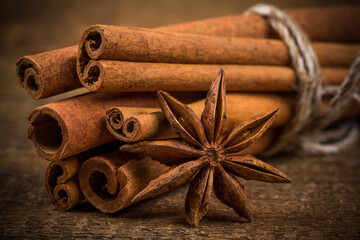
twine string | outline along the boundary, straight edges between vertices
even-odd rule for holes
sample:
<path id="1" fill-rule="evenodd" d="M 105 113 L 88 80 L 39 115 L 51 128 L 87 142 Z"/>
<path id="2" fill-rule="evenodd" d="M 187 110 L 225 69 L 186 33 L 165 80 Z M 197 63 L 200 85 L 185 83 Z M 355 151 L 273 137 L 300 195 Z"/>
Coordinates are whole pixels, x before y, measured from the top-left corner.
<path id="1" fill-rule="evenodd" d="M 261 15 L 272 27 L 279 35 L 284 42 L 288 49 L 292 65 L 297 76 L 297 84 L 298 100 L 293 118 L 285 125 L 281 134 L 276 142 L 264 155 L 273 155 L 279 152 L 288 151 L 292 151 L 299 149 L 305 152 L 315 154 L 326 154 L 339 152 L 352 145 L 358 140 L 359 132 L 359 126 L 355 123 L 344 122 L 338 129 L 324 131 L 339 115 L 344 107 L 353 99 L 359 100 L 360 80 L 360 51 L 346 78 L 339 87 L 323 87 L 321 82 L 322 78 L 320 65 L 317 57 L 313 50 L 307 35 L 281 10 L 271 5 L 258 4 L 246 10 L 246 13 L 253 13 Z M 323 96 L 331 93 L 335 93 L 328 106 L 320 116 L 315 116 L 318 110 Z"/>

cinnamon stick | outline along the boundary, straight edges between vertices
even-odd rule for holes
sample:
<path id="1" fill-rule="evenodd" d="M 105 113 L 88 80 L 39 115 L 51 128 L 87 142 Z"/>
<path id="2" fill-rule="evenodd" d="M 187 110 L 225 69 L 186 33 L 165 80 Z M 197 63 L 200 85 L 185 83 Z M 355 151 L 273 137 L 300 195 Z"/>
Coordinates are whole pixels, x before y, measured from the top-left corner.
<path id="1" fill-rule="evenodd" d="M 89 159 L 82 164 L 79 173 L 79 181 L 81 190 L 88 201 L 95 207 L 105 213 L 113 213 L 122 209 L 135 203 L 131 200 L 148 185 L 151 180 L 156 178 L 169 170 L 168 167 L 148 157 L 143 157 L 118 150 L 113 152 L 103 154 Z M 260 152 L 270 145 L 271 141 L 274 137 L 275 131 L 268 131 L 268 133 L 264 134 L 259 141 L 250 148 L 243 151 L 244 154 L 255 154 Z M 172 190 L 169 187 L 168 191 Z"/>
<path id="2" fill-rule="evenodd" d="M 360 42 L 360 31 L 356 31 L 360 23 L 360 5 L 348 5 L 346 6 L 308 7 L 304 8 L 286 9 L 284 11 L 307 35 L 313 41 L 351 42 Z M 209 35 L 214 36 L 242 37 L 261 38 L 274 38 L 278 37 L 266 20 L 260 16 L 255 14 L 244 14 L 240 15 L 227 16 L 207 19 L 185 23 L 176 24 L 157 28 L 160 31 L 168 31 L 169 27 L 174 32 L 179 32 Z"/>
<path id="3" fill-rule="evenodd" d="M 160 109 L 152 108 L 147 109 L 143 108 L 133 108 L 113 107 L 107 111 L 107 127 L 111 134 L 121 141 L 130 142 L 145 140 L 176 138 L 177 137 L 170 128 L 167 120 Z M 263 114 L 268 112 L 279 107 L 280 111 L 279 115 L 273 122 L 272 127 L 280 127 L 284 125 L 291 119 L 296 101 L 295 97 L 288 94 L 265 94 L 227 93 L 227 119 L 224 131 L 228 131 L 236 124 L 238 124 L 254 116 Z M 350 103 L 343 111 L 341 117 L 348 117 L 359 116 L 360 110 L 356 104 Z M 204 99 L 187 105 L 200 117 L 204 107 Z M 329 103 L 329 99 L 324 99 L 320 106 L 319 113 L 321 113 Z"/>
<path id="4" fill-rule="evenodd" d="M 114 107 L 106 110 L 106 119 L 107 127 L 111 134 L 115 136 L 119 140 L 127 142 L 131 142 L 138 141 L 146 139 L 157 139 L 170 138 L 174 135 L 167 125 L 167 121 L 164 116 L 161 112 L 159 108 L 142 108 L 120 107 Z"/>
<path id="5" fill-rule="evenodd" d="M 134 115 L 130 117 L 123 120 L 121 125 L 115 126 L 113 123 L 117 117 L 116 115 L 124 113 L 124 108 L 116 107 L 108 110 L 107 115 L 107 125 L 109 132 L 119 140 L 126 142 L 135 142 L 143 140 L 148 140 L 175 138 L 177 137 L 170 128 L 166 119 L 160 110 L 154 111 L 150 113 L 145 113 Z"/>
<path id="6" fill-rule="evenodd" d="M 213 37 L 181 33 L 160 32 L 154 30 L 122 27 L 105 25 L 95 25 L 88 28 L 83 35 L 79 47 L 79 56 L 77 62 L 77 71 L 81 82 L 84 86 L 86 77 L 84 73 L 86 67 L 91 59 L 121 60 L 125 61 L 146 62 L 214 64 L 240 64 L 263 65 L 274 65 L 285 66 L 290 65 L 290 60 L 287 48 L 283 42 L 278 40 L 247 38 L 239 38 Z M 330 43 L 311 43 L 322 67 L 349 67 L 354 60 L 358 50 L 358 45 L 350 45 Z M 94 67 L 95 75 L 100 74 Z"/>
<path id="7" fill-rule="evenodd" d="M 168 167 L 150 158 L 139 157 L 138 155 L 126 153 L 118 150 L 113 152 L 107 153 L 90 159 L 83 163 L 80 169 L 79 175 L 80 187 L 86 198 L 91 204 L 103 212 L 110 213 L 116 212 L 132 204 L 131 199 L 138 193 L 153 179 L 167 171 Z"/>
<path id="8" fill-rule="evenodd" d="M 79 186 L 78 175 L 79 170 L 82 163 L 86 160 L 92 157 L 108 152 L 113 151 L 121 146 L 119 143 L 114 142 L 90 150 L 69 158 L 60 160 L 51 161 L 47 166 L 45 174 L 45 187 L 49 198 L 52 204 L 58 209 L 63 211 L 67 211 L 79 204 L 84 200 L 84 197 L 81 190 Z"/>
<path id="9" fill-rule="evenodd" d="M 106 127 L 105 114 L 106 110 L 116 105 L 134 107 L 159 107 L 155 93 L 119 93 L 115 94 L 89 93 L 83 95 L 48 104 L 37 108 L 32 111 L 29 116 L 28 138 L 32 140 L 39 155 L 49 160 L 57 160 L 67 158 L 93 148 L 115 140 L 115 138 L 107 131 Z M 198 93 L 188 94 L 177 93 L 180 98 L 187 102 L 191 102 L 204 96 Z"/>
<path id="10" fill-rule="evenodd" d="M 77 76 L 76 69 L 77 46 L 73 46 L 23 57 L 16 62 L 17 68 L 16 72 L 18 76 L 20 85 L 22 86 L 33 99 L 41 99 L 65 92 L 78 88 L 82 86 Z"/>
<path id="11" fill-rule="evenodd" d="M 226 71 L 227 88 L 231 91 L 273 92 L 284 92 L 295 91 L 296 81 L 296 75 L 292 68 L 276 66 L 230 65 L 174 64 L 164 63 L 134 62 L 107 60 L 91 60 L 84 70 L 84 75 L 83 82 L 85 87 L 91 91 L 102 92 L 141 91 L 155 91 L 161 89 L 167 91 L 206 91 L 212 82 L 213 78 L 221 67 Z M 346 68 L 323 68 L 323 85 L 339 85 L 345 78 L 349 70 Z"/>
<path id="12" fill-rule="evenodd" d="M 28 93 L 33 99 L 41 99 L 52 96 L 81 87 L 76 72 L 77 44 L 70 47 L 23 57 L 18 60 L 17 65 L 17 73 L 20 84 Z M 355 30 L 360 24 L 360 8 L 357 4 L 356 6 L 346 6 L 324 7 L 297 9 L 290 9 L 285 11 L 308 35 L 311 40 L 318 41 L 353 42 L 360 42 L 360 32 Z M 266 38 L 276 37 L 272 29 L 262 17 L 253 14 L 249 15 L 239 15 L 214 18 L 155 28 L 160 31 L 191 33 L 214 36 L 241 37 Z"/>
<path id="13" fill-rule="evenodd" d="M 63 160 L 49 162 L 49 163 L 46 169 L 45 178 L 45 185 L 47 192 L 49 198 L 52 204 L 57 208 L 63 211 L 67 211 L 79 204 L 85 199 L 80 189 L 77 176 L 82 160 L 76 157 L 71 157 L 71 158 Z"/>
<path id="14" fill-rule="evenodd" d="M 115 107 L 106 111 L 107 120 L 107 124 L 111 125 L 112 128 L 119 129 L 123 127 L 124 123 L 124 121 L 130 117 L 146 113 L 154 112 L 160 110 L 157 108 L 137 108 L 125 107 L 121 107 L 121 109 L 117 107 Z"/>
<path id="15" fill-rule="evenodd" d="M 118 139 L 127 142 L 132 142 L 153 139 L 164 139 L 178 137 L 172 131 L 164 115 L 159 109 L 153 108 L 148 109 L 140 108 L 129 108 L 115 107 L 107 110 L 107 129 Z M 234 125 L 246 120 L 251 117 L 272 111 L 273 109 L 280 108 L 280 113 L 274 122 L 272 126 L 276 127 L 281 126 L 288 122 L 292 115 L 292 106 L 289 101 L 289 98 L 280 95 L 272 94 L 259 94 L 229 93 L 227 96 L 227 119 L 225 127 L 225 131 L 230 130 Z M 204 99 L 188 105 L 199 118 L 201 116 L 204 106 Z"/>

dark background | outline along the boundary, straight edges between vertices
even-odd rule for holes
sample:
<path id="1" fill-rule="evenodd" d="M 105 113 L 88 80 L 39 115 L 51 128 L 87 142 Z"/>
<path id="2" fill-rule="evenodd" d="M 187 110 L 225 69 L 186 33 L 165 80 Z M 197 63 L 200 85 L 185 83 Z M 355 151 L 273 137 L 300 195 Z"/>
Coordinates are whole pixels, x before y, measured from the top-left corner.
<path id="1" fill-rule="evenodd" d="M 0 77 L 0 232 L 0 236 L 31 237 L 58 237 L 62 235 L 77 237 L 123 237 L 132 235 L 139 237 L 168 237 L 172 235 L 180 237 L 244 237 L 260 239 L 287 237 L 325 238 L 330 237 L 359 237 L 359 179 L 355 170 L 360 164 L 338 163 L 340 156 L 310 158 L 303 164 L 304 157 L 294 157 L 291 163 L 287 157 L 273 159 L 274 165 L 285 171 L 296 180 L 292 185 L 269 187 L 265 184 L 251 183 L 247 190 L 255 215 L 254 223 L 245 224 L 237 219 L 233 212 L 214 200 L 213 208 L 197 229 L 193 230 L 184 223 L 183 206 L 186 188 L 161 197 L 129 208 L 116 216 L 101 214 L 87 204 L 68 213 L 62 213 L 54 209 L 47 199 L 42 182 L 46 162 L 36 155 L 31 142 L 26 138 L 27 116 L 33 108 L 62 98 L 84 92 L 80 90 L 43 100 L 37 101 L 30 99 L 23 89 L 19 87 L 15 73 L 15 64 L 17 59 L 22 56 L 77 44 L 85 28 L 93 24 L 106 24 L 141 27 L 152 27 L 225 15 L 238 14 L 258 1 L 225 0 L 219 1 L 189 0 L 177 1 L 164 0 L 144 1 L 72 1 L 68 0 L 56 1 L 8 1 L 0 2 Z M 310 0 L 298 1 L 277 0 L 279 1 L 261 1 L 283 8 L 358 3 L 358 1 L 314 1 Z M 349 151 L 348 159 L 359 159 L 359 151 Z M 318 174 L 323 174 L 319 181 L 314 180 Z M 250 190 L 256 186 L 259 190 Z"/>

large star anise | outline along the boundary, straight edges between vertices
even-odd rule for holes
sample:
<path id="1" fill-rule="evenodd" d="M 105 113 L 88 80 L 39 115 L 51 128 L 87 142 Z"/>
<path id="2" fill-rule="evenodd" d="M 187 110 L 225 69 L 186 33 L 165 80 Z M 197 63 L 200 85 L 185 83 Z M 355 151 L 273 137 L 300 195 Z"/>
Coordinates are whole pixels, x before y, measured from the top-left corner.
<path id="1" fill-rule="evenodd" d="M 217 78 L 212 84 L 208 93 L 203 113 L 200 121 L 190 108 L 175 99 L 165 92 L 159 91 L 158 96 L 162 110 L 173 130 L 182 140 L 146 141 L 123 145 L 121 150 L 144 154 L 172 167 L 168 172 L 153 180 L 132 201 L 136 201 L 154 196 L 180 186 L 192 179 L 186 198 L 185 210 L 187 222 L 193 226 L 197 226 L 202 217 L 207 213 L 213 188 L 217 197 L 223 203 L 234 209 L 237 214 L 251 221 L 252 215 L 243 187 L 233 175 L 249 180 L 256 180 L 268 182 L 280 182 L 287 183 L 292 182 L 284 173 L 250 155 L 244 155 L 237 153 L 246 148 L 260 137 L 271 124 L 278 114 L 278 109 L 263 116 L 257 116 L 244 123 L 237 125 L 227 134 L 222 133 L 226 118 L 226 107 L 224 71 L 221 69 Z"/>

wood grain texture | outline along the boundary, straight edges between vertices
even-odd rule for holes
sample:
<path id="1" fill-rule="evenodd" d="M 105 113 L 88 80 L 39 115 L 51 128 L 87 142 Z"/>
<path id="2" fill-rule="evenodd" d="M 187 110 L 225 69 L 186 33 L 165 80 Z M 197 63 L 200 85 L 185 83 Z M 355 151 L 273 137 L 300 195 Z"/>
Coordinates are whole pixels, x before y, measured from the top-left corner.
<path id="1" fill-rule="evenodd" d="M 103 214 L 87 203 L 81 205 L 66 213 L 60 212 L 52 206 L 47 198 L 43 184 L 42 176 L 43 172 L 41 168 L 31 171 L 9 167 L 0 169 L 0 207 L 1 211 L 0 226 L 0 233 L 1 237 L 54 238 L 141 238 L 200 238 L 205 239 L 216 238 L 233 239 L 237 238 L 254 239 L 352 239 L 360 238 L 360 221 L 358 215 L 360 202 L 359 177 L 357 170 L 360 166 L 360 151 L 354 149 L 341 156 L 337 155 L 325 157 L 286 156 L 268 160 L 268 162 L 294 179 L 292 184 L 270 184 L 250 181 L 246 182 L 242 181 L 253 211 L 253 223 L 247 223 L 241 219 L 230 209 L 223 205 L 214 197 L 209 211 L 197 228 L 187 226 L 184 217 L 184 201 L 188 185 L 182 188 L 154 199 L 144 201 L 112 215 Z"/>

